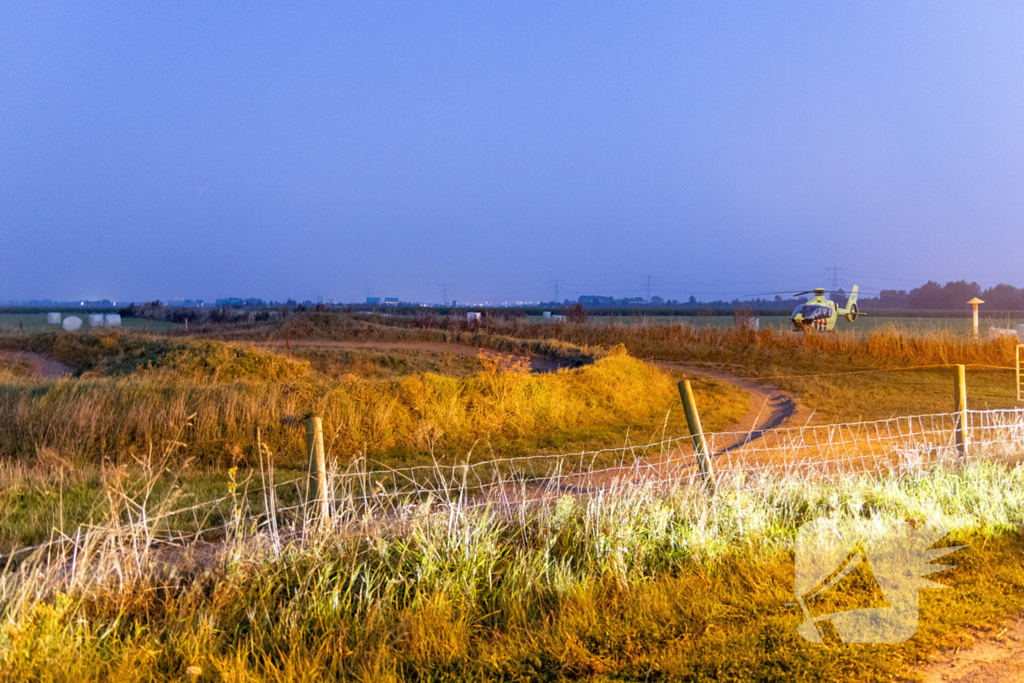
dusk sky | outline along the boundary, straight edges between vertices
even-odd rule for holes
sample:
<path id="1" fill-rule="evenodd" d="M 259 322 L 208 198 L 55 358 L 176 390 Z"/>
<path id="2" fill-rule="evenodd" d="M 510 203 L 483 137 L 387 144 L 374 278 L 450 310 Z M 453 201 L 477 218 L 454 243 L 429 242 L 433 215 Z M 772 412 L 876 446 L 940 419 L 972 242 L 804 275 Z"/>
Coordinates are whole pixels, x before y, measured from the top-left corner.
<path id="1" fill-rule="evenodd" d="M 0 299 L 239 297 L 358 300 L 369 294 L 441 302 L 443 286 L 459 302 L 552 299 L 557 277 L 561 299 L 586 294 L 646 297 L 646 274 L 663 298 L 731 298 L 744 293 L 815 287 L 833 264 L 867 291 L 913 287 L 929 279 L 1024 285 L 1024 3 L 929 2 L 399 3 L 4 2 L 0 6 Z"/>

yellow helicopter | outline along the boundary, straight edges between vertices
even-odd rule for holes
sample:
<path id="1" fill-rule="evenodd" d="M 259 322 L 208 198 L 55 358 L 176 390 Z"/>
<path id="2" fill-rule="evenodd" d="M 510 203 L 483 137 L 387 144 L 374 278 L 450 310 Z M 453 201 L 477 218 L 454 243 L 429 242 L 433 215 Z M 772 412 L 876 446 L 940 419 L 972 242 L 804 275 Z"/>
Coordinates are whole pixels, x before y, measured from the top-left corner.
<path id="1" fill-rule="evenodd" d="M 812 331 L 829 332 L 834 331 L 838 318 L 842 316 L 851 323 L 861 314 L 857 306 L 858 286 L 854 284 L 845 308 L 839 308 L 835 302 L 825 297 L 826 289 L 820 288 L 798 293 L 797 296 L 814 293 L 813 297 L 803 304 L 796 307 L 790 317 L 796 331 L 808 332 Z"/>

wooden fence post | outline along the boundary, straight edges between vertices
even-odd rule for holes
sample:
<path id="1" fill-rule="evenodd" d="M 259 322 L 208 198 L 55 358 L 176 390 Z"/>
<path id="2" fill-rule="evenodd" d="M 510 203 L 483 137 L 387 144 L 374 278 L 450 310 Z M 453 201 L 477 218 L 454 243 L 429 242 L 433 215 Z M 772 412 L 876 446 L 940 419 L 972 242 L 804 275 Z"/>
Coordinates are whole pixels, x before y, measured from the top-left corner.
<path id="1" fill-rule="evenodd" d="M 691 441 L 693 445 L 702 481 L 713 490 L 715 485 L 714 476 L 710 460 L 710 455 L 701 425 L 698 411 L 689 380 L 682 380 L 678 385 L 690 434 Z"/>
<path id="2" fill-rule="evenodd" d="M 954 413 L 954 425 L 956 446 L 958 457 L 966 459 L 968 448 L 968 424 L 967 401 L 965 373 L 965 365 L 956 365 L 955 380 Z"/>
<path id="3" fill-rule="evenodd" d="M 325 523 L 330 519 L 329 498 L 325 456 L 321 418 L 311 414 L 306 417 L 306 441 L 309 466 L 309 478 L 306 503 L 317 505 L 316 515 Z"/>
<path id="4" fill-rule="evenodd" d="M 1016 400 L 1021 403 L 1022 400 L 1021 392 L 1020 369 L 1020 352 L 1024 345 L 1020 344 L 1016 345 L 1015 362 L 1016 394 Z"/>

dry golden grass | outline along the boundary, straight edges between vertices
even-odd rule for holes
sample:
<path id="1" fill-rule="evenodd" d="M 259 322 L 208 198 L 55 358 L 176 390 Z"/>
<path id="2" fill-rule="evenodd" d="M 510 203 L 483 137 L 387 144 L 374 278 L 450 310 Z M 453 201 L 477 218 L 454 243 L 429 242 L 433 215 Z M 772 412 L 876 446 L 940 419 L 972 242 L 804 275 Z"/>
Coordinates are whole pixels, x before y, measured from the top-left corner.
<path id="1" fill-rule="evenodd" d="M 70 367 L 74 372 L 91 376 L 122 376 L 145 373 L 164 380 L 227 381 L 238 379 L 258 379 L 266 381 L 298 380 L 308 376 L 308 363 L 246 345 L 210 340 L 161 337 L 124 331 L 101 333 L 69 333 L 65 332 L 1 338 L 3 348 L 37 352 L 53 358 Z"/>
<path id="2" fill-rule="evenodd" d="M 122 458 L 174 438 L 187 444 L 181 456 L 228 465 L 251 457 L 254 431 L 259 427 L 270 445 L 283 459 L 281 465 L 302 463 L 305 443 L 300 418 L 311 412 L 323 417 L 328 433 L 328 447 L 340 458 L 360 452 L 398 465 L 464 456 L 477 445 L 481 454 L 521 454 L 532 449 L 564 445 L 574 434 L 589 445 L 620 445 L 626 428 L 655 429 L 679 404 L 672 377 L 618 351 L 584 368 L 532 375 L 523 366 L 498 356 L 483 356 L 484 371 L 460 377 L 424 373 L 379 380 L 350 375 L 329 381 L 311 378 L 282 381 L 243 380 L 215 381 L 216 367 L 206 381 L 196 381 L 194 372 L 144 371 L 123 376 L 47 381 L 24 380 L 0 385 L 0 421 L 9 427 L 0 432 L 0 454 L 27 457 L 46 447 L 70 456 Z M 723 429 L 746 410 L 747 400 L 739 390 L 715 385 L 704 387 L 707 429 Z M 179 437 L 180 426 L 189 425 Z"/>
<path id="3" fill-rule="evenodd" d="M 508 352 L 529 351 L 542 355 L 583 352 L 592 355 L 621 344 L 636 358 L 724 363 L 768 369 L 774 366 L 811 366 L 845 360 L 861 365 L 890 366 L 945 364 L 949 363 L 1007 365 L 1013 361 L 1015 342 L 1011 339 L 981 340 L 948 331 L 917 332 L 886 324 L 866 335 L 849 332 L 822 334 L 803 334 L 781 329 L 766 329 L 755 332 L 743 329 L 640 322 L 604 324 L 537 324 L 518 317 L 487 317 L 479 324 L 470 324 L 460 319 L 423 316 L 412 318 L 365 317 L 334 313 L 310 313 L 289 318 L 278 324 L 236 330 L 236 334 L 248 338 L 298 339 L 309 338 L 368 341 L 428 341 L 462 343 Z"/>

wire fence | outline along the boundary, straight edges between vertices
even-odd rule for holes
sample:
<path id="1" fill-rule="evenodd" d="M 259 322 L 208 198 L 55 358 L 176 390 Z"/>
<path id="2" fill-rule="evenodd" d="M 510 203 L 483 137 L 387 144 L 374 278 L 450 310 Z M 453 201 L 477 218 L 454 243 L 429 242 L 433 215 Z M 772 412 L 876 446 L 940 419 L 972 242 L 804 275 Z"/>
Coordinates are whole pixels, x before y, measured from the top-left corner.
<path id="1" fill-rule="evenodd" d="M 633 446 L 563 454 L 549 454 L 457 464 L 374 469 L 364 460 L 357 460 L 344 470 L 333 467 L 329 473 L 330 517 L 339 523 L 371 517 L 400 519 L 425 508 L 464 510 L 487 507 L 510 513 L 545 504 L 566 495 L 582 496 L 640 487 L 705 486 L 690 436 Z M 901 474 L 966 459 L 1024 460 L 1024 409 L 1004 410 L 967 411 L 963 432 L 966 438 L 962 456 L 957 437 L 960 415 L 955 413 L 919 415 L 864 422 L 704 434 L 718 486 L 749 490 L 770 477 L 832 478 L 859 473 Z M 243 528 L 300 534 L 314 517 L 309 500 L 310 478 L 302 477 L 280 482 L 241 487 L 221 497 L 171 509 L 148 510 L 146 503 L 124 500 L 117 524 L 104 523 L 103 532 L 127 546 L 183 545 L 201 539 L 217 541 Z M 1 559 L 9 566 L 17 558 L 33 552 L 50 553 L 59 558 L 75 557 L 82 536 L 94 528 L 83 524 L 71 534 L 57 533 L 45 543 L 19 548 Z"/>

